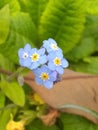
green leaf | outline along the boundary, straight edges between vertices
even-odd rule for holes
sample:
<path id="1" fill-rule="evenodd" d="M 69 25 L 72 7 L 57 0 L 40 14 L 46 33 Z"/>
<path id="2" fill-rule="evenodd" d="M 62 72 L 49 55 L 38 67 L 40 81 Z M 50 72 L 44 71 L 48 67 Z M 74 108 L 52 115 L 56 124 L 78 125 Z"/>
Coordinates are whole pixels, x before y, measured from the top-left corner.
<path id="1" fill-rule="evenodd" d="M 14 67 L 13 63 L 1 54 L 0 55 L 0 68 L 1 68 L 12 71 L 14 68 Z"/>
<path id="2" fill-rule="evenodd" d="M 35 120 L 26 127 L 27 130 L 61 130 L 55 125 L 49 126 L 45 126 L 40 120 L 37 119 Z"/>
<path id="3" fill-rule="evenodd" d="M 30 15 L 35 25 L 38 27 L 40 19 L 40 18 L 42 15 L 43 11 L 44 11 L 49 0 L 33 0 L 33 3 L 32 0 L 19 0 L 21 6 L 21 10 L 25 12 L 28 12 Z"/>
<path id="4" fill-rule="evenodd" d="M 0 9 L 3 8 L 7 3 L 8 5 L 8 1 L 10 0 L 0 0 Z"/>
<path id="5" fill-rule="evenodd" d="M 64 53 L 65 53 L 72 49 L 76 44 L 78 42 L 84 27 L 85 15 L 84 1 L 82 0 L 64 0 L 58 1 L 60 0 L 50 0 L 45 11 L 44 11 L 42 16 L 41 18 L 39 30 L 41 38 L 41 40 L 47 39 L 51 37 L 52 38 L 53 38 L 57 41 L 59 46 L 63 49 Z"/>
<path id="6" fill-rule="evenodd" d="M 22 106 L 24 106 L 25 102 L 25 96 L 23 88 L 19 86 L 20 85 L 15 82 L 11 83 L 4 81 L 3 80 L 0 84 L 0 86 L 5 95 L 17 105 Z"/>
<path id="7" fill-rule="evenodd" d="M 1 115 L 0 113 L 0 130 L 6 130 L 6 126 L 10 118 L 11 110 L 12 109 L 9 109 L 7 110 L 2 111 Z"/>
<path id="8" fill-rule="evenodd" d="M 62 113 L 60 117 L 61 122 L 62 121 L 64 128 L 63 130 L 98 130 L 98 125 L 96 125 L 91 122 L 80 116 L 70 114 L 66 114 Z"/>
<path id="9" fill-rule="evenodd" d="M 73 70 L 74 68 L 74 70 L 83 72 L 87 73 L 98 74 L 98 57 L 87 57 L 82 60 L 84 61 L 80 61 L 75 63 L 71 63 L 71 65 L 70 65 Z"/>
<path id="10" fill-rule="evenodd" d="M 15 1 L 11 0 L 7 0 L 11 11 L 11 13 L 13 13 L 21 10 L 20 5 L 18 1 L 19 0 L 13 0 Z"/>
<path id="11" fill-rule="evenodd" d="M 34 43 L 36 36 L 36 30 L 34 25 L 30 17 L 27 13 L 17 12 L 18 13 L 14 13 L 11 17 L 10 22 L 10 27 L 11 25 L 9 36 L 5 43 L 0 46 L 0 52 L 5 55 L 7 59 L 8 58 L 14 62 L 14 63 L 18 63 L 18 49 L 22 47 L 25 47 L 23 46 L 27 43 L 29 43 L 34 47 L 33 41 Z"/>
<path id="12" fill-rule="evenodd" d="M 98 34 L 97 36 L 98 30 L 98 16 L 87 15 L 86 19 L 85 28 L 84 32 L 83 33 L 84 38 L 85 36 L 89 36 L 95 38 L 97 37 L 98 39 Z"/>
<path id="13" fill-rule="evenodd" d="M 66 58 L 67 58 L 72 61 L 78 61 L 80 59 L 84 59 L 82 58 L 87 57 L 91 55 L 95 55 L 97 50 L 98 50 L 98 16 L 93 16 L 87 15 L 86 19 L 85 28 L 81 38 L 78 44 L 70 51 L 66 54 Z"/>
<path id="14" fill-rule="evenodd" d="M 5 103 L 5 96 L 3 92 L 1 90 L 0 93 L 0 108 L 4 107 Z"/>
<path id="15" fill-rule="evenodd" d="M 9 6 L 7 5 L 3 7 L 0 11 L 0 44 L 4 43 L 7 38 L 9 31 L 10 17 L 9 10 Z"/>
<path id="16" fill-rule="evenodd" d="M 92 15 L 94 15 L 98 14 L 98 0 L 86 0 L 86 8 L 88 13 Z"/>
<path id="17" fill-rule="evenodd" d="M 1 9 L 4 5 L 8 4 L 10 9 L 10 13 L 12 13 L 17 12 L 21 10 L 20 5 L 18 1 L 19 0 L 13 0 L 15 1 L 11 0 L 0 0 L 0 5 Z"/>
<path id="18" fill-rule="evenodd" d="M 78 44 L 76 44 L 78 45 L 74 47 L 66 56 L 67 58 L 73 61 L 77 60 L 82 59 L 85 57 L 89 56 L 91 54 L 95 51 L 95 45 L 94 41 L 95 43 L 94 38 L 90 37 L 85 37 L 87 38 L 82 38 L 80 43 Z"/>

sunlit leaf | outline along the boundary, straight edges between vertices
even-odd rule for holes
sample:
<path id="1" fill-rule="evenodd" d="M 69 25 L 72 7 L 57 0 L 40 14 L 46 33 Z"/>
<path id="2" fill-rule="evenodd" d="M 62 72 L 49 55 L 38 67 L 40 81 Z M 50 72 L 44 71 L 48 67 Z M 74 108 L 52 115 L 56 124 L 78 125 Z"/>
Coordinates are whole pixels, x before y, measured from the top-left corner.
<path id="1" fill-rule="evenodd" d="M 25 104 L 25 95 L 22 87 L 19 86 L 18 83 L 15 82 L 11 83 L 4 81 L 3 80 L 0 84 L 0 86 L 5 95 L 17 105 L 22 106 Z"/>
<path id="2" fill-rule="evenodd" d="M 41 17 L 43 12 L 47 6 L 47 4 L 49 0 L 32 0 L 34 1 L 30 0 L 19 0 L 21 6 L 21 10 L 25 12 L 28 12 L 30 15 L 35 25 L 38 27 L 40 19 L 40 17 Z"/>
<path id="3" fill-rule="evenodd" d="M 6 130 L 6 126 L 8 121 L 9 121 L 10 117 L 11 109 L 6 110 L 2 111 L 2 113 L 0 113 L 0 130 Z"/>
<path id="4" fill-rule="evenodd" d="M 80 59 L 84 59 L 83 58 L 88 56 L 94 52 L 95 50 L 95 43 L 93 42 L 95 42 L 93 38 L 92 37 L 88 37 L 86 38 L 82 38 L 80 43 L 78 44 L 76 44 L 78 45 L 74 47 L 66 56 L 67 58 L 73 61 L 75 61 L 76 59 L 76 61 Z"/>
<path id="5" fill-rule="evenodd" d="M 7 38 L 9 31 L 10 20 L 9 7 L 7 4 L 5 7 L 0 10 L 0 44 L 4 43 Z"/>
<path id="6" fill-rule="evenodd" d="M 47 7 L 43 13 L 42 17 L 41 17 L 39 30 L 40 34 L 40 36 L 42 40 L 47 39 L 50 37 L 55 39 L 60 47 L 63 49 L 64 53 L 68 52 L 70 50 L 75 46 L 78 41 L 80 37 L 84 27 L 85 15 L 84 1 L 82 0 L 64 0 L 58 1 L 60 0 L 50 0 L 47 6 Z"/>
<path id="7" fill-rule="evenodd" d="M 94 15 L 98 14 L 98 0 L 86 0 L 86 8 L 88 13 Z"/>
<path id="8" fill-rule="evenodd" d="M 71 66 L 74 70 L 83 72 L 87 73 L 98 74 L 98 57 L 97 56 L 95 57 L 86 57 L 82 60 L 84 61 L 75 62 L 77 63 L 72 63 Z"/>
<path id="9" fill-rule="evenodd" d="M 27 43 L 29 43 L 33 46 L 31 47 L 34 47 L 33 41 L 34 43 L 36 36 L 36 30 L 34 24 L 33 24 L 31 19 L 29 15 L 26 13 L 16 12 L 18 13 L 14 13 L 11 17 L 10 22 L 10 27 L 11 25 L 9 36 L 7 40 L 6 39 L 5 43 L 0 46 L 0 52 L 15 63 L 18 63 L 18 49 L 22 47 L 25 47 L 23 46 Z"/>

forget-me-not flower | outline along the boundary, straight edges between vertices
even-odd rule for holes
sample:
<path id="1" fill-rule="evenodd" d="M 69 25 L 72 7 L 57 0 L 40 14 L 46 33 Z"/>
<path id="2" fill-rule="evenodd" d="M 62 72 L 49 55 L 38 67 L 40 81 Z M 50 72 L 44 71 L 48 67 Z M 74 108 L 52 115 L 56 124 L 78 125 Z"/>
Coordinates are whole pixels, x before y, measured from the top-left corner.
<path id="1" fill-rule="evenodd" d="M 48 40 L 44 40 L 43 43 L 43 47 L 45 47 L 48 53 L 52 51 L 61 51 L 62 53 L 62 51 L 57 45 L 56 41 L 54 39 L 50 38 Z"/>
<path id="2" fill-rule="evenodd" d="M 39 84 L 39 85 L 43 85 L 47 88 L 49 89 L 53 87 L 54 81 L 56 81 L 56 76 L 58 75 L 54 72 L 56 71 L 52 71 L 47 67 L 49 66 L 44 65 L 42 66 L 39 68 L 38 68 L 33 71 L 36 77 L 35 78 L 35 82 Z"/>
<path id="3" fill-rule="evenodd" d="M 31 50 L 31 46 L 28 44 L 26 44 L 24 48 L 20 48 L 18 52 L 19 60 L 20 65 L 24 67 L 28 67 L 29 68 L 31 64 L 29 55 Z"/>
<path id="4" fill-rule="evenodd" d="M 30 52 L 31 64 L 30 68 L 31 70 L 35 69 L 41 65 L 46 63 L 47 61 L 47 56 L 45 54 L 45 50 L 46 49 L 42 48 L 38 50 L 35 48 L 33 48 Z"/>
<path id="5" fill-rule="evenodd" d="M 64 68 L 68 67 L 68 62 L 63 56 L 62 50 L 58 47 L 56 41 L 54 39 L 50 38 L 48 40 L 44 40 L 43 42 L 43 46 L 40 49 L 32 48 L 31 47 L 29 44 L 26 44 L 24 48 L 20 48 L 18 52 L 19 60 L 21 66 L 26 67 L 30 69 L 34 72 L 35 76 L 35 82 L 39 84 L 40 85 L 42 85 L 49 89 L 53 87 L 54 84 L 60 81 L 61 81 L 61 76 L 64 72 Z"/>
<path id="6" fill-rule="evenodd" d="M 59 74 L 63 74 L 64 72 L 64 68 L 68 67 L 68 62 L 64 57 L 63 59 L 63 55 L 60 51 L 58 52 L 51 52 L 48 56 L 48 61 L 49 59 L 48 65 L 49 69 L 53 70 L 52 71 L 56 70 Z"/>

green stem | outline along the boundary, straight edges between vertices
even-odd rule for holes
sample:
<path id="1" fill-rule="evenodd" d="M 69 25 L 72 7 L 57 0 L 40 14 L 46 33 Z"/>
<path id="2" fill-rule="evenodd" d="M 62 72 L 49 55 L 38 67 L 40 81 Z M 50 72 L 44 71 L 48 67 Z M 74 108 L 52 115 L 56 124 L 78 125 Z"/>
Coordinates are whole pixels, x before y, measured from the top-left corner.
<path id="1" fill-rule="evenodd" d="M 90 114 L 96 118 L 98 119 L 98 113 L 97 113 L 94 111 L 85 107 L 73 104 L 66 104 L 61 106 L 60 105 L 59 109 L 69 108 L 81 110 Z"/>
<path id="2" fill-rule="evenodd" d="M 24 69 L 23 67 L 19 67 L 16 72 L 7 77 L 7 81 L 9 81 L 13 79 L 13 78 L 18 76 L 20 72 L 21 73 Z"/>
<path id="3" fill-rule="evenodd" d="M 18 106 L 14 104 L 10 104 L 4 107 L 0 108 L 0 112 L 1 111 L 8 109 L 17 107 Z"/>

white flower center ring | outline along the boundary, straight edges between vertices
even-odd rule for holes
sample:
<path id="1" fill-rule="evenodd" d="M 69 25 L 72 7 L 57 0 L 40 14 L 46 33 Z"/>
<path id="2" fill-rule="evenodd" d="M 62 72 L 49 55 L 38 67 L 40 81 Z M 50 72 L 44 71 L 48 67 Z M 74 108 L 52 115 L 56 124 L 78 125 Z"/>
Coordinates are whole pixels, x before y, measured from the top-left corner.
<path id="1" fill-rule="evenodd" d="M 57 57 L 53 60 L 53 61 L 55 65 L 61 65 L 61 59 Z"/>
<path id="2" fill-rule="evenodd" d="M 24 52 L 22 58 L 23 56 L 23 60 L 24 59 L 28 58 L 28 53 Z"/>
<path id="3" fill-rule="evenodd" d="M 41 77 L 42 80 L 48 80 L 49 79 L 49 75 L 46 73 L 42 73 L 40 77 Z"/>
<path id="4" fill-rule="evenodd" d="M 39 59 L 39 54 L 35 53 L 34 54 L 33 53 L 31 57 L 33 61 L 38 61 Z"/>
<path id="5" fill-rule="evenodd" d="M 55 44 L 51 44 L 51 48 L 54 50 L 58 50 L 58 46 Z"/>

